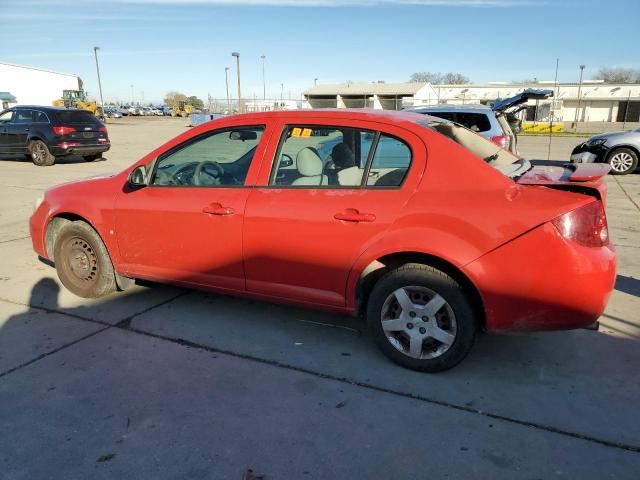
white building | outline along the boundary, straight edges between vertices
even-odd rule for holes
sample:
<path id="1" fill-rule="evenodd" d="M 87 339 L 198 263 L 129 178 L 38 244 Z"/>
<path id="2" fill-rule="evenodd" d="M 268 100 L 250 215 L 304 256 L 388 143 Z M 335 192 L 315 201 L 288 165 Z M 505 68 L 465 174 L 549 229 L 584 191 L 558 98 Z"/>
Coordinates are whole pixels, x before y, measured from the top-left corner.
<path id="1" fill-rule="evenodd" d="M 402 83 L 398 84 L 372 83 L 318 85 L 304 92 L 305 100 L 304 108 L 368 108 L 397 110 L 404 108 L 442 103 L 447 104 L 490 104 L 498 98 L 512 97 L 527 88 L 549 89 L 554 91 L 554 98 L 542 101 L 530 101 L 526 110 L 520 113 L 525 120 L 549 121 L 551 111 L 554 121 L 572 122 L 576 120 L 586 122 L 640 122 L 640 84 L 606 84 L 601 81 L 587 81 L 582 84 L 560 84 L 556 85 L 552 82 L 541 82 L 526 84 L 510 84 L 497 82 L 479 85 L 432 85 L 425 83 Z"/>
<path id="2" fill-rule="evenodd" d="M 429 83 L 390 83 L 378 82 L 376 83 L 352 83 L 317 85 L 304 92 L 305 101 L 302 108 L 369 108 L 389 110 L 397 110 L 415 105 L 425 105 L 437 103 L 437 94 Z"/>
<path id="3" fill-rule="evenodd" d="M 0 62 L 0 92 L 5 92 L 15 97 L 15 101 L 7 105 L 51 105 L 54 100 L 62 98 L 63 90 L 80 90 L 80 78 L 75 75 L 56 72 L 35 67 L 17 65 L 4 62 Z"/>

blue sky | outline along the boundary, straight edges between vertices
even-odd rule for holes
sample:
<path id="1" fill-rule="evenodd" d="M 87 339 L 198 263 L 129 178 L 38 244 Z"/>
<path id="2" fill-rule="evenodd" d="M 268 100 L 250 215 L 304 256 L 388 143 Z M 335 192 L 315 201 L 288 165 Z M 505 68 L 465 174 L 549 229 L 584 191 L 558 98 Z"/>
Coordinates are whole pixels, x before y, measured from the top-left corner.
<path id="1" fill-rule="evenodd" d="M 579 63 L 585 63 L 587 79 L 601 66 L 640 67 L 639 0 L 558 0 L 554 1 L 504 0 L 169 0 L 50 0 L 0 0 L 0 60 L 78 74 L 90 95 L 98 93 L 92 46 L 100 46 L 100 63 L 105 100 L 130 101 L 133 83 L 135 99 L 158 102 L 168 90 L 179 90 L 189 95 L 225 97 L 224 68 L 230 66 L 230 87 L 235 91 L 235 61 L 230 52 L 240 51 L 243 96 L 262 96 L 261 55 L 266 55 L 267 96 L 279 97 L 282 83 L 285 95 L 298 96 L 318 78 L 319 84 L 352 81 L 405 81 L 416 71 L 457 71 L 477 82 L 518 80 L 535 77 L 541 80 L 553 80 L 556 57 L 560 59 L 559 81 L 577 81 Z"/>

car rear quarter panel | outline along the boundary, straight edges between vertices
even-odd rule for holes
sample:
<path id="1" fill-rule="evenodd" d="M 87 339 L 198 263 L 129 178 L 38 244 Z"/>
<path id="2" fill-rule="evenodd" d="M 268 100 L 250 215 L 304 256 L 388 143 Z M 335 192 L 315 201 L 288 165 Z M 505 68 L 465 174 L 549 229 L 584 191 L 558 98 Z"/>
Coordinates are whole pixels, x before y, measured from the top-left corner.
<path id="1" fill-rule="evenodd" d="M 426 131 L 422 136 L 428 151 L 427 164 L 419 187 L 404 207 L 401 214 L 384 234 L 375 239 L 356 262 L 349 277 L 347 298 L 354 303 L 357 284 L 361 274 L 372 262 L 384 256 L 395 253 L 412 252 L 423 253 L 446 261 L 459 269 L 542 224 L 566 212 L 593 201 L 591 197 L 579 194 L 554 190 L 539 186 L 519 185 L 454 142 L 434 132 Z"/>

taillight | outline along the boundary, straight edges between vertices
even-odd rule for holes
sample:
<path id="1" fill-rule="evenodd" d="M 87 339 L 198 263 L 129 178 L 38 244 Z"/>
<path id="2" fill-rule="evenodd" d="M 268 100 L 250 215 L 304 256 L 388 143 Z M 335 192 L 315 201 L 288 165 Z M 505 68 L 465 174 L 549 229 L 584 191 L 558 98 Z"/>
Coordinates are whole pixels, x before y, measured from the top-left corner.
<path id="1" fill-rule="evenodd" d="M 54 134 L 58 136 L 61 136 L 75 132 L 76 130 L 75 128 L 67 126 L 55 126 L 53 127 L 52 127 Z"/>
<path id="2" fill-rule="evenodd" d="M 497 135 L 499 136 L 494 136 L 490 138 L 491 141 L 499 146 L 504 149 L 508 149 L 508 137 L 503 135 Z"/>
<path id="3" fill-rule="evenodd" d="M 587 205 L 562 215 L 551 221 L 562 236 L 566 239 L 588 247 L 599 247 L 609 244 L 609 238 L 606 216 L 604 208 L 600 201 L 595 201 Z"/>
<path id="4" fill-rule="evenodd" d="M 107 130 L 106 126 L 103 126 L 99 128 L 99 131 L 104 133 L 106 134 L 108 133 Z"/>

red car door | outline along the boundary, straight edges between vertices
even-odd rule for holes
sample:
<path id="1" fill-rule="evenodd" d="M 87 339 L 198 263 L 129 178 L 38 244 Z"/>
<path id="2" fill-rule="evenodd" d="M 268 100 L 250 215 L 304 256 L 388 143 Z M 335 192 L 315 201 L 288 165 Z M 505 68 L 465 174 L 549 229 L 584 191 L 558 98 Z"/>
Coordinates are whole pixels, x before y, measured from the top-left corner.
<path id="1" fill-rule="evenodd" d="M 401 128 L 374 122 L 353 122 L 345 121 L 330 123 L 320 120 L 299 125 L 292 118 L 291 122 L 283 121 L 273 139 L 259 176 L 258 185 L 263 185 L 252 190 L 247 203 L 244 231 L 244 260 L 247 290 L 255 293 L 303 302 L 332 306 L 344 306 L 347 280 L 351 267 L 362 252 L 389 227 L 418 184 L 426 159 L 425 145 L 417 136 Z"/>
<path id="2" fill-rule="evenodd" d="M 137 277 L 238 291 L 244 291 L 244 273 L 242 261 L 242 227 L 248 191 L 245 186 L 253 182 L 260 159 L 263 155 L 266 135 L 263 126 L 239 126 L 210 131 L 190 139 L 160 155 L 153 164 L 148 187 L 129 189 L 118 196 L 115 207 L 117 240 L 124 273 Z"/>

